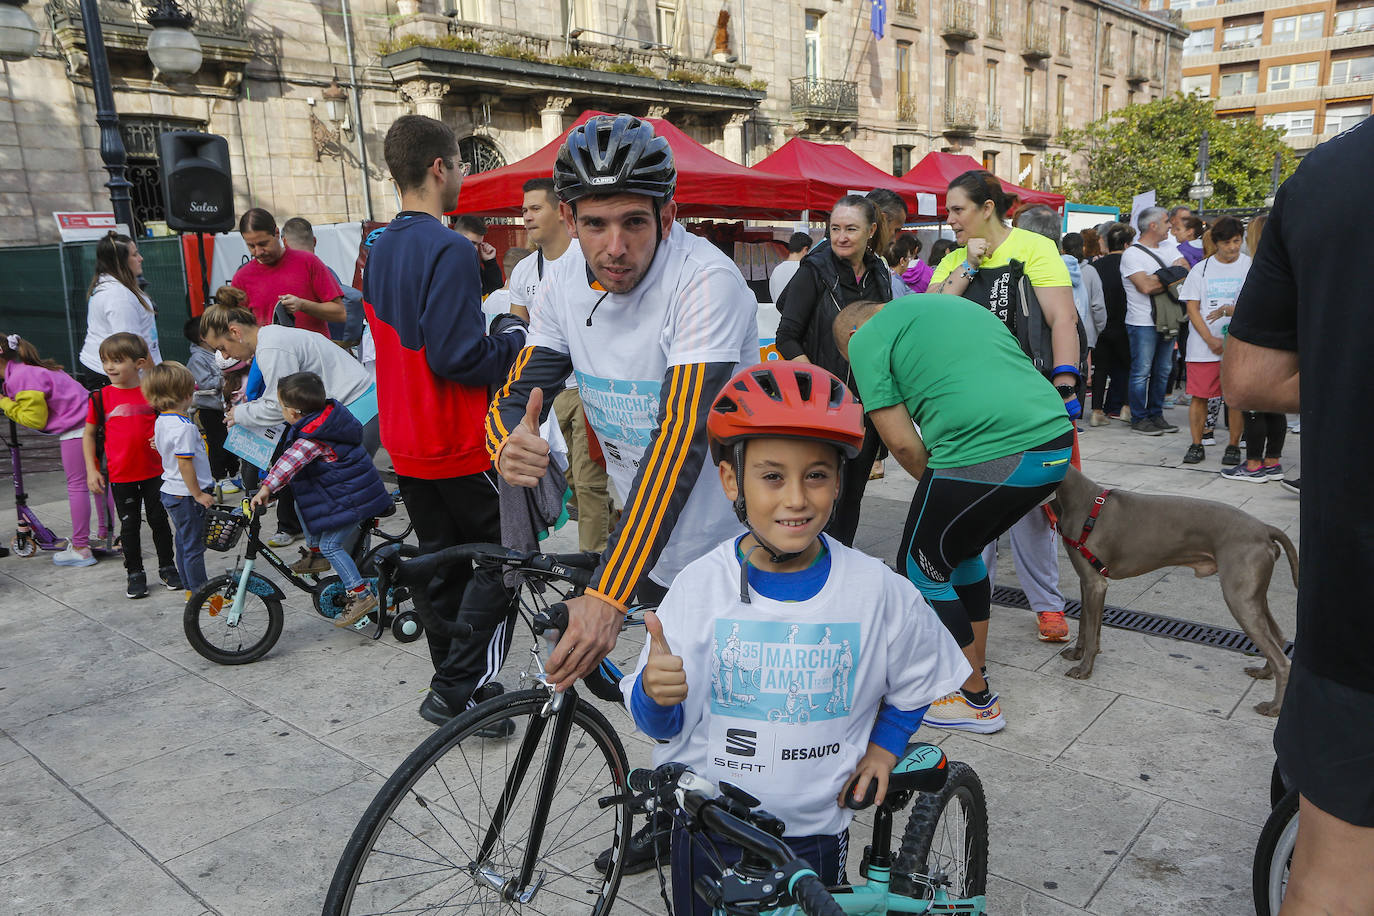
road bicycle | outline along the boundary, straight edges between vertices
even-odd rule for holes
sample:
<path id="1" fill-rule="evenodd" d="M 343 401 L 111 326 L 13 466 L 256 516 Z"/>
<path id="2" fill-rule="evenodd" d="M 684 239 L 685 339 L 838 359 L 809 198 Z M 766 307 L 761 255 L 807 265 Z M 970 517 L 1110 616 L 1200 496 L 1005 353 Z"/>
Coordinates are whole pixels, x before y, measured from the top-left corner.
<path id="1" fill-rule="evenodd" d="M 210 578 L 186 603 L 182 622 L 188 642 L 202 657 L 222 665 L 248 664 L 264 656 L 278 641 L 284 624 L 282 602 L 286 596 L 279 586 L 255 569 L 259 557 L 293 586 L 310 594 L 316 611 L 330 620 L 342 612 L 343 588 L 337 577 L 298 573 L 260 537 L 261 513 L 255 513 L 248 498 L 235 510 L 214 506 L 207 509 L 206 546 L 218 551 L 232 551 L 246 532 L 244 549 L 225 573 Z M 417 640 L 424 630 L 417 613 L 408 606 L 409 590 L 396 585 L 387 572 L 381 570 L 371 581 L 378 596 L 378 607 L 349 628 L 377 640 L 388 628 L 401 643 Z M 409 526 L 398 535 L 382 531 L 375 518 L 360 524 L 359 541 L 352 554 L 364 576 L 375 569 L 375 558 L 383 548 L 395 547 L 412 530 Z M 384 542 L 376 547 L 368 546 L 373 536 Z"/>
<path id="2" fill-rule="evenodd" d="M 934 744 L 914 743 L 894 768 L 884 802 L 875 809 L 871 843 L 866 847 L 859 868 L 864 884 L 825 888 L 812 869 L 783 842 L 784 822 L 758 807 L 758 800 L 728 782 L 716 785 L 679 763 L 667 763 L 653 770 L 634 770 L 628 779 L 636 808 L 669 811 L 693 835 L 704 832 L 738 846 L 744 852 L 738 864 L 725 868 L 715 856 L 713 843 L 703 842 L 721 877 L 700 876 L 692 886 L 717 916 L 790 916 L 798 910 L 812 916 L 897 913 L 982 914 L 986 911 L 988 831 L 985 795 L 976 773 L 966 764 L 949 760 Z M 893 817 L 915 797 L 916 801 L 896 853 L 891 844 Z M 871 806 L 877 789 L 874 783 L 862 803 L 846 798 L 846 804 L 857 811 Z M 659 884 L 668 910 L 672 911 L 663 880 Z"/>
<path id="3" fill-rule="evenodd" d="M 1288 787 L 1276 763 L 1271 781 L 1271 813 L 1262 830 L 1257 846 L 1252 869 L 1252 887 L 1256 916 L 1278 916 L 1286 892 L 1299 823 L 1299 794 L 1297 789 Z"/>
<path id="4" fill-rule="evenodd" d="M 404 561 L 391 549 L 380 556 L 382 568 L 396 568 L 396 581 L 409 588 L 424 625 L 439 634 L 468 639 L 471 628 L 436 616 L 427 587 L 443 567 L 468 560 L 514 577 L 513 601 L 534 639 L 519 689 L 482 702 L 450 720 L 411 753 L 382 787 L 356 827 L 338 863 L 322 910 L 326 914 L 455 912 L 463 908 L 605 915 L 615 898 L 631 832 L 630 798 L 625 789 L 629 766 L 622 743 L 607 718 L 573 688 L 557 694 L 545 679 L 541 651 L 545 635 L 566 627 L 566 609 L 559 601 L 583 591 L 600 559 L 596 553 L 541 554 L 489 545 L 463 545 Z M 602 699 L 618 699 L 618 672 L 605 663 L 584 685 Z M 607 847 L 615 851 L 604 875 L 593 866 L 596 856 Z M 515 724 L 508 739 L 482 738 L 501 733 L 506 722 Z"/>

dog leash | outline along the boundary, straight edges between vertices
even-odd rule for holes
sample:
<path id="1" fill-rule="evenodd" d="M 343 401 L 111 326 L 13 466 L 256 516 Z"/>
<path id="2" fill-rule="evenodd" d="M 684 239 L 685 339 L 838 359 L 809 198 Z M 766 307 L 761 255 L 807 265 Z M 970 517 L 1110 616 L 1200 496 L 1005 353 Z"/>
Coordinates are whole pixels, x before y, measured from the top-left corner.
<path id="1" fill-rule="evenodd" d="M 1099 495 L 1094 498 L 1094 504 L 1085 522 L 1078 540 L 1072 539 L 1061 531 L 1060 534 L 1065 543 L 1070 547 L 1077 550 L 1104 578 L 1109 578 L 1108 568 L 1084 545 L 1095 526 L 1099 514 L 1112 490 L 1104 489 Z"/>

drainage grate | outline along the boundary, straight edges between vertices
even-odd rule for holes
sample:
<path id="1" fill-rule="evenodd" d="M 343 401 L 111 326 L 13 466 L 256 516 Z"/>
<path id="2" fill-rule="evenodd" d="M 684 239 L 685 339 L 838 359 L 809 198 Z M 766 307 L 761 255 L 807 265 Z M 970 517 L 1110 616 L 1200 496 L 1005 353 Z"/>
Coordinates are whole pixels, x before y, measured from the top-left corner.
<path id="1" fill-rule="evenodd" d="M 1107 626 L 1255 655 L 1262 654 L 1243 631 L 1199 623 L 1110 605 L 1105 605 L 1102 622 Z M 1023 590 L 999 585 L 993 590 L 992 603 L 1003 606 L 1030 610 L 1030 605 Z M 1066 600 L 1065 615 L 1078 620 L 1081 615 L 1081 601 Z M 1294 645 L 1290 640 L 1285 647 L 1285 652 L 1291 659 Z"/>

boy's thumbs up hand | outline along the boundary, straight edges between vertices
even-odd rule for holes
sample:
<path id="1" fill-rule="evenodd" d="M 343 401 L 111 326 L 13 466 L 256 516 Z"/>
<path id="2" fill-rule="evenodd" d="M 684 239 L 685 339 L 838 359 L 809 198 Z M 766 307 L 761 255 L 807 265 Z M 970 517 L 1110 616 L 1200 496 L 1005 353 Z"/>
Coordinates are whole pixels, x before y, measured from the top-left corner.
<path id="1" fill-rule="evenodd" d="M 524 416 L 519 425 L 513 429 L 499 453 L 497 470 L 508 483 L 515 486 L 535 487 L 547 471 L 549 460 L 549 445 L 539 434 L 540 417 L 543 397 L 541 388 L 535 387 L 531 391 Z"/>
<path id="2" fill-rule="evenodd" d="M 653 611 L 645 612 L 645 626 L 649 639 L 649 654 L 641 679 L 646 695 L 660 706 L 672 706 L 683 702 L 689 693 L 682 659 L 673 654 L 664 635 L 662 623 Z"/>

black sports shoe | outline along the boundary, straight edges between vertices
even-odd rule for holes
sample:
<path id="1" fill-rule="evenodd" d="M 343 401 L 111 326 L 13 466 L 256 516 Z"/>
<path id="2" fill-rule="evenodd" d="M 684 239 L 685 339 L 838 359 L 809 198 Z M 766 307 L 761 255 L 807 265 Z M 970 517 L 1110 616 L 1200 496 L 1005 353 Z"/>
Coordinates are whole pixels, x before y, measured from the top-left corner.
<path id="1" fill-rule="evenodd" d="M 1189 446 L 1182 461 L 1185 464 L 1195 464 L 1200 463 L 1205 460 L 1205 451 L 1203 445 L 1194 443 Z"/>
<path id="2" fill-rule="evenodd" d="M 419 716 L 437 725 L 443 725 L 457 715 L 443 698 L 431 690 L 419 708 Z M 507 738 L 515 732 L 515 723 L 507 717 L 473 733 L 477 736 L 484 738 Z M 479 702 L 490 697 L 479 697 Z M 497 692 L 491 696 L 499 695 Z"/>
<path id="3" fill-rule="evenodd" d="M 138 599 L 147 597 L 148 593 L 145 571 L 140 570 L 136 572 L 127 573 L 126 597 L 130 599 Z"/>
<path id="4" fill-rule="evenodd" d="M 174 591 L 182 590 L 183 586 L 178 572 L 175 566 L 165 566 L 159 568 L 159 577 L 167 589 Z"/>
<path id="5" fill-rule="evenodd" d="M 1163 430 L 1156 425 L 1151 418 L 1137 420 L 1133 420 L 1130 427 L 1131 431 L 1137 433 L 1149 436 L 1157 436 L 1162 435 Z"/>
<path id="6" fill-rule="evenodd" d="M 1291 480 L 1280 480 L 1280 486 L 1285 490 L 1295 494 L 1300 495 L 1300 478 L 1296 478 Z"/>
<path id="7" fill-rule="evenodd" d="M 1169 422 L 1161 413 L 1151 418 L 1152 421 L 1159 430 L 1164 433 L 1178 433 L 1179 427 Z"/>
<path id="8" fill-rule="evenodd" d="M 654 868 L 655 861 L 667 865 L 670 859 L 672 824 L 671 816 L 662 813 L 652 816 L 647 824 L 631 836 L 622 869 L 622 875 L 634 875 Z M 609 871 L 612 849 L 606 849 L 594 860 L 594 867 L 603 874 Z"/>
<path id="9" fill-rule="evenodd" d="M 1233 466 L 1239 464 L 1242 459 L 1240 448 L 1236 445 L 1228 445 L 1225 450 L 1221 462 L 1223 466 Z"/>

